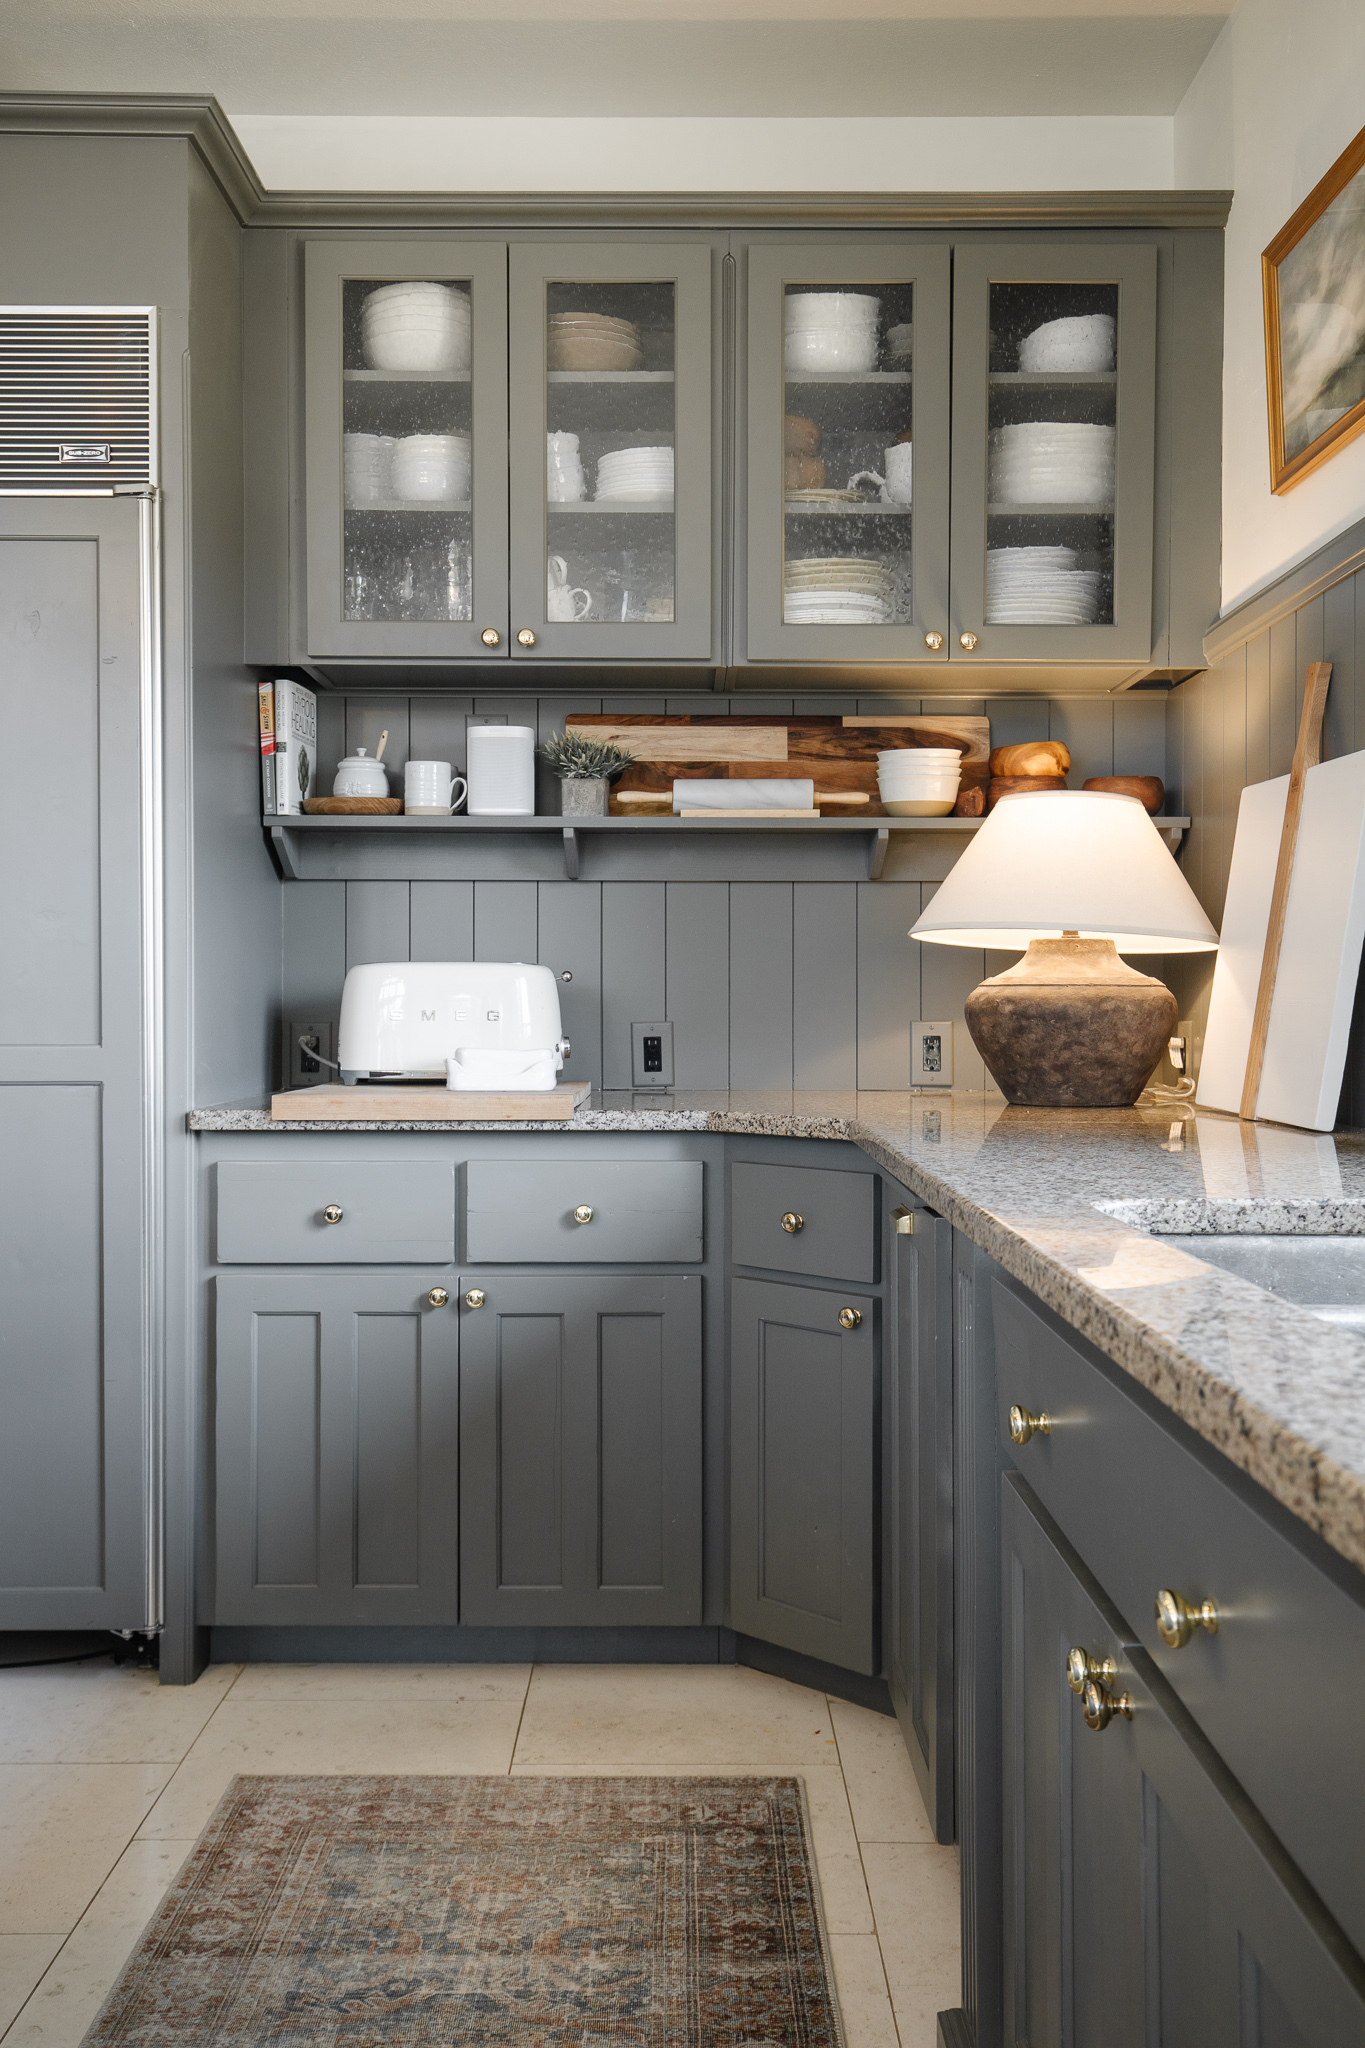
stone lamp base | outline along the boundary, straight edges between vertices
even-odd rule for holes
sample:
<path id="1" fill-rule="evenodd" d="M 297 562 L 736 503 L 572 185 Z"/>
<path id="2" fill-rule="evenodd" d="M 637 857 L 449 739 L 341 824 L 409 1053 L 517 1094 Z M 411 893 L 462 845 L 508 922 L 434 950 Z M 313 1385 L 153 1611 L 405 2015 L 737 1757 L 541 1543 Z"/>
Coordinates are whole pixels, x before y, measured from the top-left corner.
<path id="1" fill-rule="evenodd" d="M 992 1076 L 1012 1105 L 1069 1108 L 1131 1106 L 1149 1079 L 1178 1021 L 1177 1001 L 1162 983 L 1125 965 L 1112 941 L 1063 935 L 1060 939 L 1033 939 L 1022 962 L 976 986 L 964 1005 L 969 1032 Z"/>

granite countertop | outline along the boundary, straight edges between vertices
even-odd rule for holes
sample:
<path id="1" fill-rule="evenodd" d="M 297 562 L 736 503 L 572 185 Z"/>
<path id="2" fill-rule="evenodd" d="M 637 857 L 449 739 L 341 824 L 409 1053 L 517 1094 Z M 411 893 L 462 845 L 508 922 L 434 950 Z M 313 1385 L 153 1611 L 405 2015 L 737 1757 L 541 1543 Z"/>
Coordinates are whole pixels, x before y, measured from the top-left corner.
<path id="1" fill-rule="evenodd" d="M 1365 1133 L 1326 1137 L 1170 1107 L 1076 1112 L 1010 1109 L 994 1093 L 820 1091 L 765 1093 L 681 1091 L 657 1097 L 598 1094 L 568 1122 L 507 1124 L 273 1123 L 267 1106 L 243 1105 L 194 1113 L 190 1128 L 201 1131 L 534 1130 L 550 1133 L 684 1131 L 851 1141 L 940 1212 L 1071 1325 L 1356 1566 L 1365 1570 L 1365 1342 L 1151 1235 L 1149 1231 L 1365 1234 Z"/>

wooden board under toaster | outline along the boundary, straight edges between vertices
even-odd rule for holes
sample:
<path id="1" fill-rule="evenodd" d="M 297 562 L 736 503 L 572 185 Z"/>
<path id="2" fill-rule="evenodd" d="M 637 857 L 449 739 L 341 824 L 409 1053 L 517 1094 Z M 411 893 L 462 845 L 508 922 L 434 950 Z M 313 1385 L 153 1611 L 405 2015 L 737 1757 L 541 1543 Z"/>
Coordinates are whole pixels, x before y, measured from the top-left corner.
<path id="1" fill-rule="evenodd" d="M 352 1086 L 323 1085 L 275 1094 L 271 1100 L 272 1121 L 412 1122 L 567 1121 L 593 1091 L 590 1081 L 559 1083 L 554 1090 L 488 1091 L 452 1090 L 442 1086 L 363 1084 Z"/>

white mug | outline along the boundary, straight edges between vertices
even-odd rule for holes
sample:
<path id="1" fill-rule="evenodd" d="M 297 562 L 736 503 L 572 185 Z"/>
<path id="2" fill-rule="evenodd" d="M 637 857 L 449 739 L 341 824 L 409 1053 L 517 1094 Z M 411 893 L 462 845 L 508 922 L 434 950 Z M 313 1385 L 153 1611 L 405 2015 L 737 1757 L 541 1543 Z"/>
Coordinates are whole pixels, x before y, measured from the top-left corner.
<path id="1" fill-rule="evenodd" d="M 895 443 L 884 450 L 885 476 L 873 471 L 859 472 L 849 479 L 850 490 L 865 480 L 878 485 L 880 501 L 910 504 L 912 497 L 913 443 Z"/>
<path id="2" fill-rule="evenodd" d="M 579 437 L 573 433 L 561 432 L 547 435 L 547 494 L 550 502 L 573 502 L 586 498 L 586 482 L 579 451 Z"/>
<path id="3" fill-rule="evenodd" d="M 547 590 L 547 620 L 551 622 L 577 622 L 587 618 L 592 608 L 593 600 L 591 592 L 581 587 L 554 586 Z"/>
<path id="4" fill-rule="evenodd" d="M 442 761 L 410 760 L 404 766 L 404 807 L 406 815 L 450 815 L 464 800 L 468 786 L 462 777 L 452 777 L 451 763 Z"/>
<path id="5" fill-rule="evenodd" d="M 547 589 L 551 590 L 568 584 L 568 568 L 565 558 L 555 555 L 547 557 Z"/>

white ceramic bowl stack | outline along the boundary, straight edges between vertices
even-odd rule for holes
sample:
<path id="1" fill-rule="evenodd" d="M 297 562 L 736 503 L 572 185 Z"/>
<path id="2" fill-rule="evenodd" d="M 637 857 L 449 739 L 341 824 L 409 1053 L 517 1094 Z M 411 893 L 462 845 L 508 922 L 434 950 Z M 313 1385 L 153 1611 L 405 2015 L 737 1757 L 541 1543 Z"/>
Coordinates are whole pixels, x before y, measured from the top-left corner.
<path id="1" fill-rule="evenodd" d="M 878 753 L 878 786 L 882 804 L 890 814 L 898 816 L 929 816 L 949 814 L 956 803 L 961 777 L 961 755 L 957 748 L 907 748 L 883 750 Z"/>
<path id="2" fill-rule="evenodd" d="M 611 451 L 602 455 L 597 463 L 595 496 L 597 500 L 672 500 L 674 493 L 675 461 L 672 446 L 652 446 Z"/>
<path id="3" fill-rule="evenodd" d="M 992 624 L 1093 624 L 1097 618 L 1100 581 L 1099 571 L 1077 569 L 1075 551 L 1064 546 L 1003 547 L 986 552 L 986 622 Z"/>
<path id="4" fill-rule="evenodd" d="M 361 307 L 361 341 L 366 364 L 373 369 L 407 373 L 468 372 L 472 359 L 471 304 L 469 292 L 463 287 L 426 281 L 405 281 L 380 287 L 368 294 Z"/>
<path id="5" fill-rule="evenodd" d="M 413 435 L 399 439 L 392 450 L 392 496 L 401 501 L 447 505 L 468 505 L 471 493 L 471 457 L 470 436 L 462 433 L 442 435 Z"/>
<path id="6" fill-rule="evenodd" d="M 801 372 L 866 372 L 875 368 L 879 347 L 880 298 L 872 295 L 852 292 L 804 292 L 787 294 L 784 303 L 786 369 Z"/>
<path id="7" fill-rule="evenodd" d="M 550 315 L 547 331 L 547 367 L 553 371 L 591 371 L 608 372 L 637 371 L 643 367 L 644 353 L 638 326 L 625 318 L 589 312 L 564 312 Z"/>
<path id="8" fill-rule="evenodd" d="M 888 624 L 892 617 L 892 577 L 883 563 L 871 557 L 829 558 L 811 557 L 787 561 L 784 572 L 784 621 L 793 624 Z"/>
<path id="9" fill-rule="evenodd" d="M 989 493 L 992 504 L 1039 506 L 1068 504 L 1091 509 L 1107 509 L 1113 506 L 1115 490 L 1115 430 L 1112 426 L 1075 422 L 1032 421 L 1001 427 L 990 432 Z"/>
<path id="10" fill-rule="evenodd" d="M 1111 314 L 1091 314 L 1059 318 L 1043 324 L 1023 339 L 1019 349 L 1019 370 L 1028 373 L 1091 373 L 1112 371 L 1115 365 L 1116 322 Z"/>
<path id="11" fill-rule="evenodd" d="M 361 507 L 385 502 L 393 498 L 392 460 L 396 442 L 395 437 L 353 432 L 343 434 L 344 501 L 347 507 Z"/>

